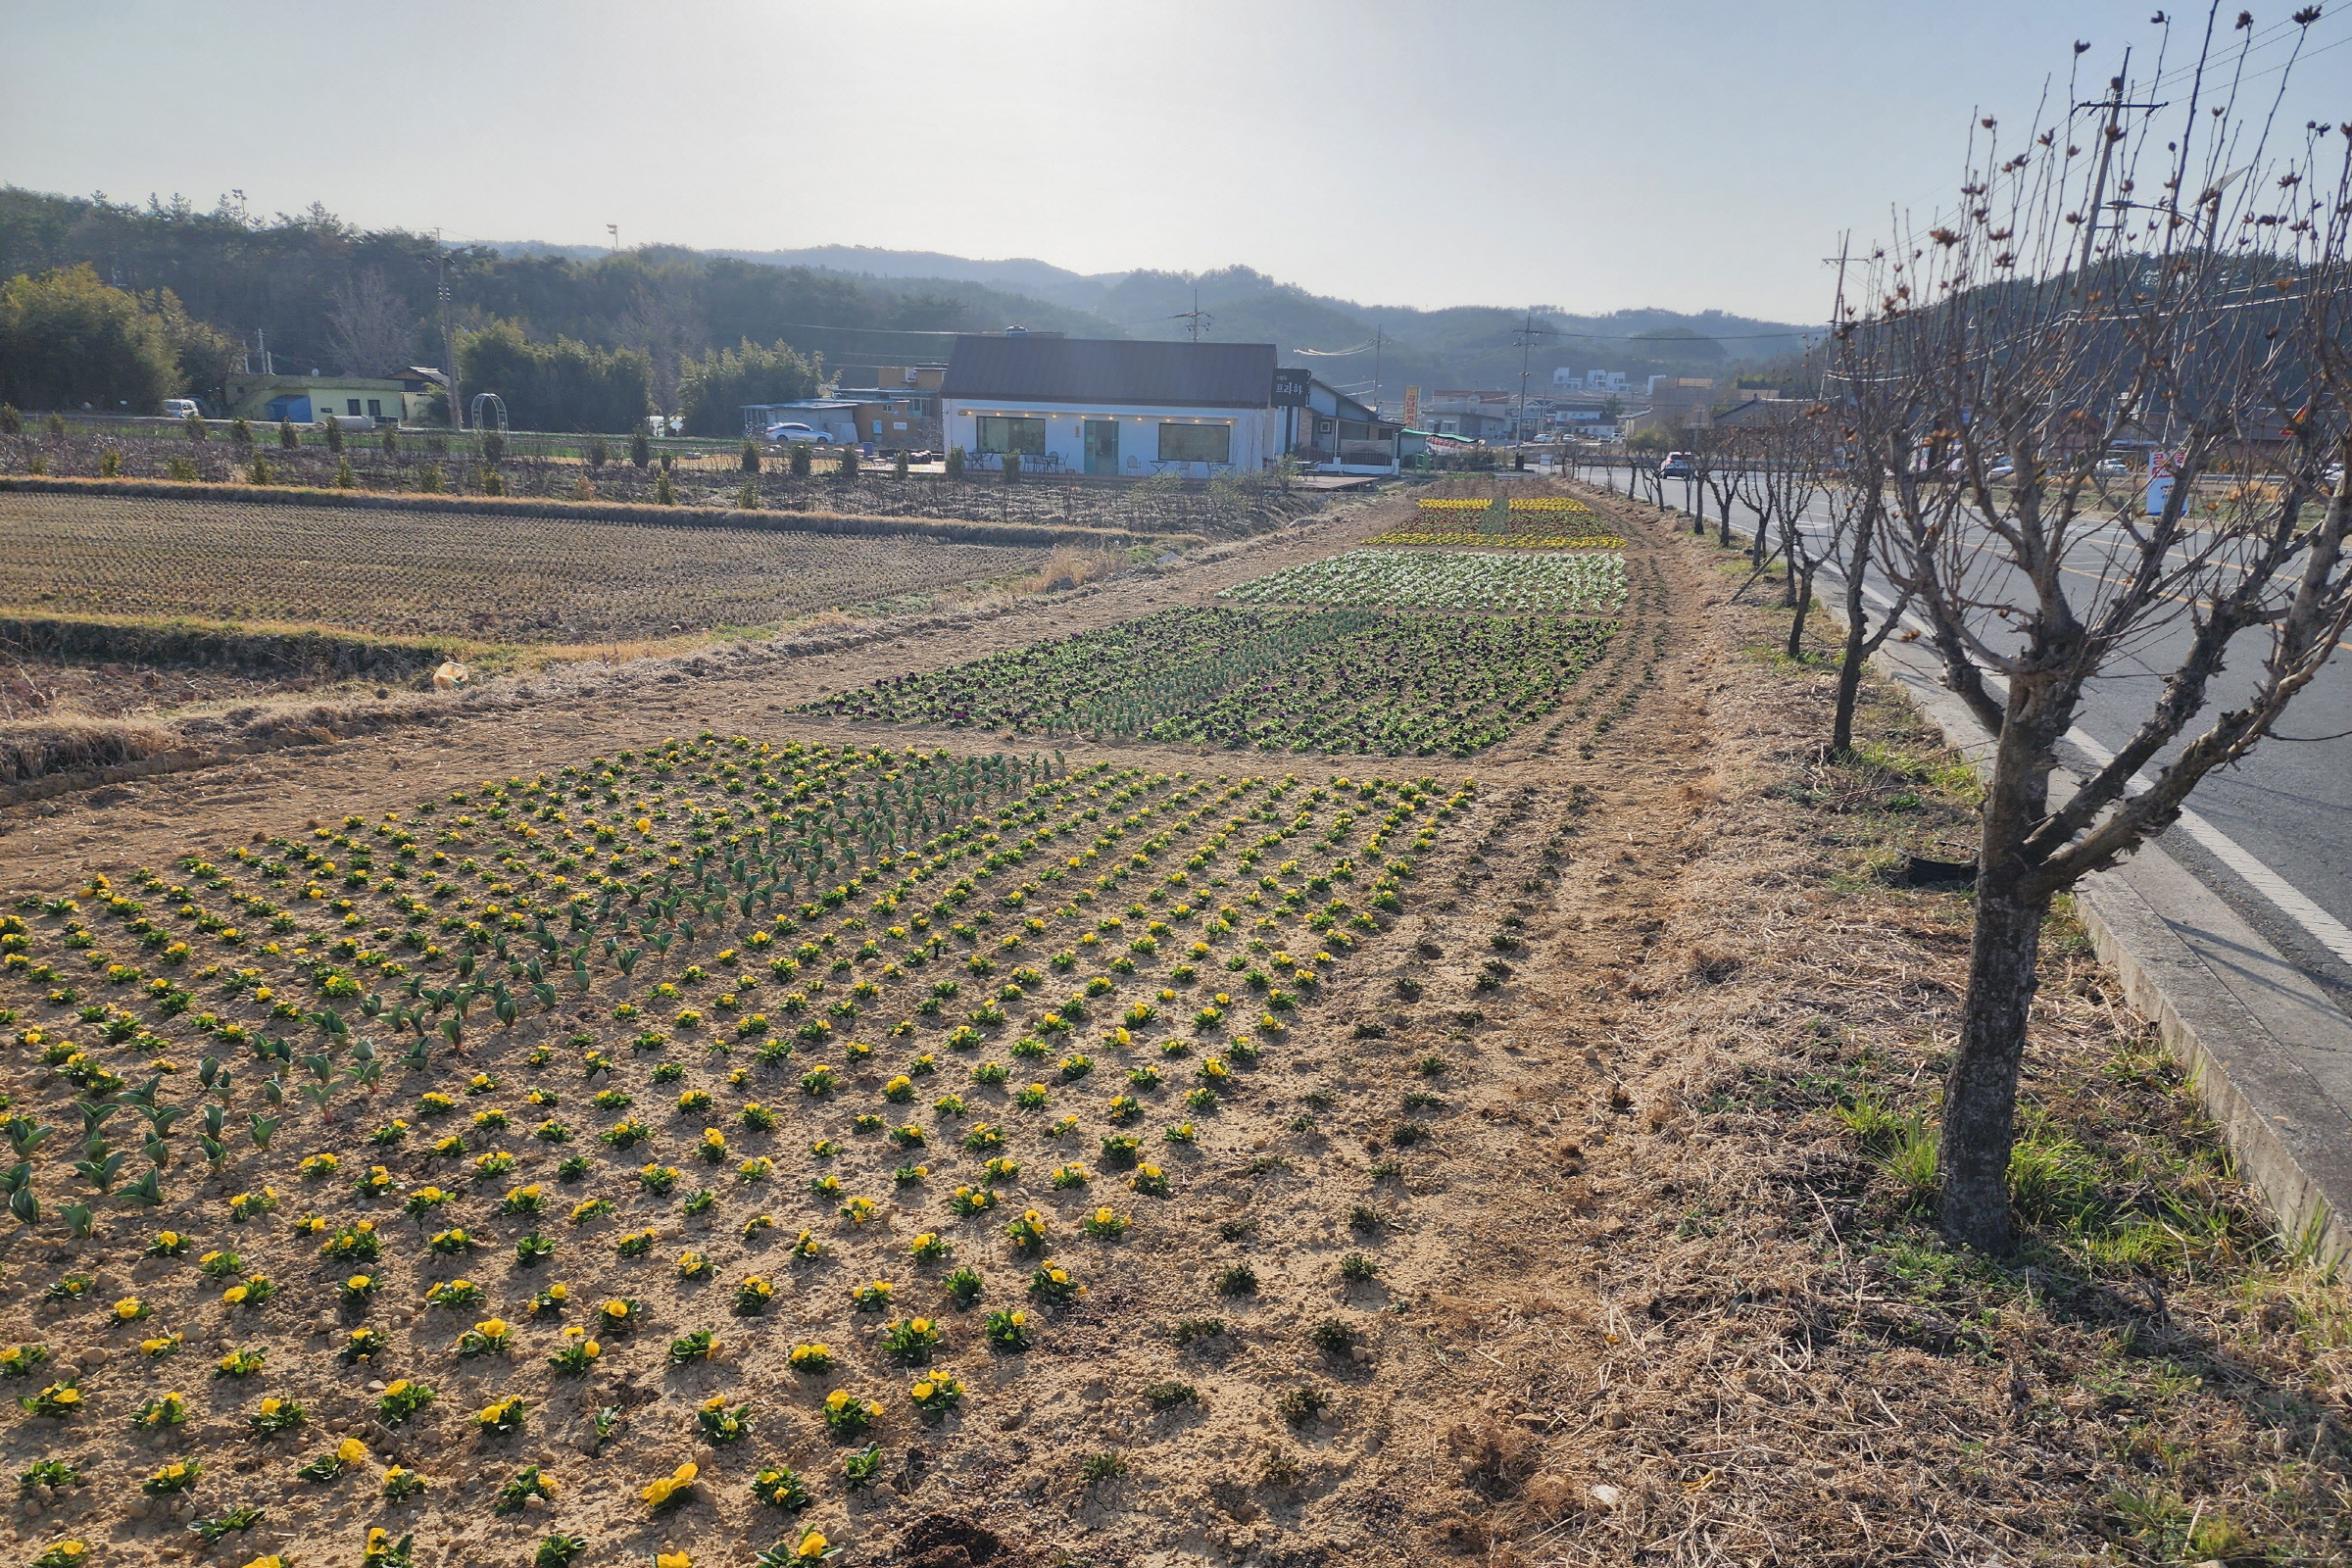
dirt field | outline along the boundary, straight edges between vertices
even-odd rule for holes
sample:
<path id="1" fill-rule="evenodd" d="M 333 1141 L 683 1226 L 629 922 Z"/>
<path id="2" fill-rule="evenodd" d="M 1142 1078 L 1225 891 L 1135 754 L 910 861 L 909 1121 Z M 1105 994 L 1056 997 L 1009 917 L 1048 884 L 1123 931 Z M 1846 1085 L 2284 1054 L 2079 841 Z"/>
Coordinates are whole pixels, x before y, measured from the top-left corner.
<path id="1" fill-rule="evenodd" d="M 1048 551 L 897 538 L 846 538 L 738 530 L 368 512 L 12 494 L 0 499 L 0 604 L 56 613 L 89 613 L 329 626 L 393 635 L 455 634 L 495 642 L 629 642 L 723 627 L 766 627 L 814 610 L 870 603 L 1036 570 Z"/>
<path id="2" fill-rule="evenodd" d="M 794 478 L 771 451 L 760 475 L 743 475 L 735 451 L 675 458 L 671 472 L 673 489 L 683 505 L 734 505 L 748 477 L 765 509 L 1230 535 L 1269 530 L 1321 510 L 1326 497 L 1305 488 L 1095 485 L 1030 477 L 1009 485 L 993 475 L 954 481 L 934 474 L 896 478 L 886 461 L 870 460 L 856 477 L 838 477 L 829 455 L 810 475 Z M 358 489 L 416 493 L 428 467 L 443 494 L 483 494 L 482 467 L 470 438 L 406 434 L 397 453 L 385 454 L 379 436 L 352 438 L 341 456 L 327 451 L 316 431 L 292 452 L 276 446 L 274 429 L 264 426 L 257 449 L 244 449 L 220 436 L 198 446 L 175 432 L 132 439 L 86 434 L 0 436 L 0 473 L 27 473 L 37 462 L 48 475 L 99 476 L 106 451 L 117 452 L 121 477 L 240 482 L 258 451 L 280 484 L 331 486 L 340 464 L 349 462 Z M 506 495 L 576 498 L 584 481 L 597 500 L 643 503 L 654 501 L 660 467 L 637 468 L 625 461 L 626 438 L 608 438 L 615 460 L 593 467 L 578 457 L 547 458 L 527 455 L 525 437 L 496 467 Z M 561 444 L 577 449 L 585 443 L 575 436 Z"/>
<path id="3" fill-rule="evenodd" d="M 368 1526 L 415 1534 L 417 1563 L 523 1562 L 550 1533 L 581 1536 L 587 1565 L 683 1548 L 719 1563 L 816 1529 L 861 1563 L 2345 1561 L 2348 1303 L 2278 1251 L 2167 1067 L 2078 942 L 2054 932 L 2030 1092 L 2039 1169 L 2029 1254 L 2001 1267 L 1943 1251 L 1903 1174 L 1956 1004 L 1966 896 L 1895 889 L 1883 874 L 1906 851 L 1962 858 L 1964 788 L 1892 704 L 1873 700 L 1863 761 L 1817 765 L 1827 675 L 1769 658 L 1773 612 L 1731 603 L 1711 551 L 1629 514 L 1627 624 L 1550 715 L 1467 761 L 1250 757 L 838 721 L 792 710 L 837 691 L 1185 606 L 1398 524 L 1388 505 L 1183 564 L 852 645 L 532 677 L 350 740 L 0 810 L 0 880 L 79 905 L 24 906 L 11 1108 L 58 1127 L 30 1152 L 42 1218 L 1 1243 L 0 1342 L 48 1348 L 12 1393 L 76 1379 L 79 1413 L 24 1416 L 4 1437 L 12 1464 L 70 1459 L 85 1484 L 27 1491 L 19 1550 L 84 1538 L 104 1562 L 189 1554 L 192 1522 L 261 1508 L 214 1556 L 357 1557 Z M 199 1111 L 179 1122 L 154 1210 L 93 1197 L 74 1099 L 119 1091 L 53 1049 L 64 1038 L 136 1089 L 167 1056 L 161 1103 L 223 1103 L 223 1170 L 205 1175 Z M 324 1007 L 379 1044 L 374 1083 L 268 1103 L 256 1040 L 317 1051 Z M 884 1327 L 923 1315 L 945 1336 L 927 1367 L 897 1365 Z M 835 1388 L 883 1403 L 869 1433 L 830 1436 L 819 1412 Z M 103 1122 L 128 1186 L 148 1169 L 137 1106 Z M 492 997 L 455 997 L 469 919 L 483 927 L 472 978 L 511 986 L 512 1029 Z M 380 1263 L 318 1255 L 361 1216 L 379 1219 Z M 169 1462 L 204 1455 L 185 1502 L 130 1494 Z M 187 1396 L 187 1423 L 149 1439 L 124 1424 L 167 1391 Z M 790 1465 L 812 1496 L 799 1513 L 755 1498 L 761 1472 Z M 578 1378 L 546 1364 L 574 1324 L 606 1347 Z M 437 1391 L 419 1415 L 387 1424 L 378 1402 L 400 1377 Z M 1048 1254 L 1088 1291 L 1061 1307 L 1028 1287 Z M 694 1494 L 657 1514 L 640 1491 L 690 1461 Z M 261 1438 L 252 1422 L 267 1396 L 305 1406 L 298 1430 Z M 497 1314 L 515 1346 L 461 1357 L 461 1335 Z M 348 1435 L 366 1449 L 330 1481 L 295 1478 Z M 558 1487 L 502 1514 L 500 1493 L 533 1464 Z M 1019 1308 L 1033 1347 L 992 1347 L 986 1314 Z M 913 1391 L 946 1372 L 962 1400 L 930 1421 Z M 485 1433 L 475 1412 L 520 1396 L 519 1432 Z M 466 1277 L 481 1302 L 428 1307 L 426 1287 Z M 941 1293 L 961 1265 L 983 1276 L 969 1311 Z M 278 1291 L 260 1306 L 222 1300 L 258 1271 Z M 733 1311 L 752 1272 L 774 1288 L 762 1314 Z M 670 1365 L 671 1342 L 702 1329 L 719 1349 Z M 851 1489 L 842 1462 L 872 1441 L 875 1479 Z M 166 1226 L 192 1238 L 180 1258 L 140 1255 Z M 1035 1252 L 1004 1234 L 1029 1208 L 1047 1228 Z M 392 1465 L 425 1480 L 414 1500 L 382 1497 Z M 235 1223 L 228 1200 L 269 1190 L 278 1207 Z M 792 1347 L 823 1342 L 832 1370 L 792 1370 Z M 630 1331 L 591 1322 L 613 1298 L 635 1298 Z M 72 1241 L 60 1217 L 80 1193 L 95 1235 Z M 194 1082 L 208 1054 L 235 1077 L 226 1096 Z M 889 1278 L 890 1305 L 860 1312 L 851 1290 Z M 338 1352 L 365 1326 L 384 1344 L 348 1367 Z M 406 1219 L 404 1200 L 432 1183 L 454 1196 Z M 210 1376 L 237 1349 L 264 1352 L 249 1376 Z M 530 1229 L 557 1250 L 526 1267 L 514 1244 Z M 546 1215 L 497 1210 L 536 1182 Z M 364 1300 L 338 1288 L 357 1269 L 384 1276 Z M 956 1187 L 1002 1197 L 960 1215 Z M 646 1142 L 598 1136 L 636 1116 Z"/>

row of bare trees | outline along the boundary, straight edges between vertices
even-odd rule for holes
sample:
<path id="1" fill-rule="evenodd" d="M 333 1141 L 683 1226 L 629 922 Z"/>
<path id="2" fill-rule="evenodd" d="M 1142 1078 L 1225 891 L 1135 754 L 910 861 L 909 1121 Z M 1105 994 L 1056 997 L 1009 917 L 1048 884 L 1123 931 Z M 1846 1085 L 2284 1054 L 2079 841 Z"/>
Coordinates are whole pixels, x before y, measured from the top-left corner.
<path id="1" fill-rule="evenodd" d="M 1740 515 L 1756 577 L 1782 564 L 1795 655 L 1819 579 L 1835 583 L 1844 625 L 1831 749 L 1848 753 L 1867 660 L 1907 617 L 1925 633 L 1949 685 L 1995 742 L 1982 813 L 1969 984 L 1943 1100 L 1938 1148 L 1939 1219 L 1955 1241 L 1997 1251 L 2013 1244 L 2007 1173 L 2042 929 L 2057 897 L 2168 829 L 2201 779 L 2248 756 L 2343 645 L 2351 622 L 2352 264 L 2352 123 L 2278 124 L 2287 72 L 2246 76 L 2250 23 L 2231 30 L 2211 11 L 2183 62 L 2162 15 L 2155 78 L 2075 82 L 2014 136 L 1988 116 L 1973 126 L 1965 175 L 1948 213 L 1896 230 L 1842 266 L 1819 397 L 1763 408 L 1764 417 L 1683 432 L 1695 483 L 1727 548 Z M 2091 700 L 2134 722 L 2129 743 L 2070 789 L 2058 749 Z M 1667 506 L 1655 467 L 1637 465 L 1629 489 Z"/>

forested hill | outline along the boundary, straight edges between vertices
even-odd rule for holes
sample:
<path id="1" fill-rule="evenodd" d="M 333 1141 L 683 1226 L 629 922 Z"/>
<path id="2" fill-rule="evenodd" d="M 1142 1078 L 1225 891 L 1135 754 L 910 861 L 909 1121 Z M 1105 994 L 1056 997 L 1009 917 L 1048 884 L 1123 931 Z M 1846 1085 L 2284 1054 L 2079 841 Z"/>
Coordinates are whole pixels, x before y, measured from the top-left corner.
<path id="1" fill-rule="evenodd" d="M 184 203 L 141 208 L 0 187 L 0 278 L 88 263 L 114 286 L 143 292 L 169 287 L 190 314 L 251 343 L 260 330 L 282 368 L 379 374 L 398 363 L 439 363 L 439 247 L 430 235 L 398 230 L 362 231 L 315 206 L 306 214 L 261 220 L 227 205 L 204 212 Z M 934 354 L 940 339 L 894 335 L 899 329 L 989 330 L 1012 323 L 1088 335 L 1116 335 L 1108 325 L 1084 313 L 975 284 L 875 287 L 839 273 L 771 266 L 668 247 L 647 247 L 593 259 L 505 254 L 491 246 L 450 248 L 453 316 L 461 329 L 514 321 L 534 341 L 565 337 L 600 347 L 645 349 L 656 357 L 782 340 L 832 362 Z M 338 308 L 376 319 L 364 347 L 334 325 Z"/>

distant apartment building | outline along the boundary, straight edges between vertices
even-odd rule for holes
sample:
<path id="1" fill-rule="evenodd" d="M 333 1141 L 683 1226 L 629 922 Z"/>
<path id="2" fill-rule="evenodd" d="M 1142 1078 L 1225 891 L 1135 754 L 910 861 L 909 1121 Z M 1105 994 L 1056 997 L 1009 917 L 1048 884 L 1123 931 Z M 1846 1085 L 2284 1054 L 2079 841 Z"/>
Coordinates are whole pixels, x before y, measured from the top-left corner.
<path id="1" fill-rule="evenodd" d="M 1432 433 L 1469 440 L 1497 440 L 1507 438 L 1511 430 L 1517 394 L 1504 390 L 1438 389 L 1421 402 L 1419 427 Z"/>

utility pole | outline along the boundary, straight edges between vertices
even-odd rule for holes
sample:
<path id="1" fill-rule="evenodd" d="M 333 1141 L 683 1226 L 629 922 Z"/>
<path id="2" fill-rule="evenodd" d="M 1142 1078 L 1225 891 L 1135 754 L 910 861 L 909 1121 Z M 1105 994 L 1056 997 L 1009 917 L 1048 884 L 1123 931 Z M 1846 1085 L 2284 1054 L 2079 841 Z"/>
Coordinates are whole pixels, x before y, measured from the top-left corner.
<path id="1" fill-rule="evenodd" d="M 452 316 L 452 300 L 447 250 L 442 246 L 439 228 L 435 230 L 436 251 L 439 269 L 438 297 L 444 341 L 450 424 L 453 430 L 463 430 L 464 422 Z"/>
<path id="2" fill-rule="evenodd" d="M 1381 362 L 1384 334 L 1380 325 L 1376 322 L 1375 343 L 1375 373 L 1372 398 L 1373 418 L 1377 421 L 1380 417 Z"/>
<path id="3" fill-rule="evenodd" d="M 1526 421 L 1526 405 L 1532 344 L 1540 336 L 1553 335 L 1552 329 L 1535 327 L 1531 309 L 1527 314 L 1525 323 L 1517 333 L 1523 356 L 1517 425 L 1514 432 L 1515 441 L 1523 435 Z"/>
<path id="4" fill-rule="evenodd" d="M 1197 344 L 1203 329 L 1213 323 L 1213 316 L 1200 310 L 1197 285 L 1193 291 L 1194 309 L 1187 313 L 1179 313 L 1172 318 L 1188 320 L 1192 341 Z"/>
<path id="5" fill-rule="evenodd" d="M 2131 50 L 2127 48 L 2124 55 L 2122 73 L 2111 78 L 2109 99 L 2077 105 L 2077 109 L 2106 109 L 2106 123 L 2099 133 L 2101 143 L 2092 191 L 2083 216 L 2083 245 L 2078 274 L 2078 293 L 2086 287 L 2112 154 L 2121 137 L 2120 116 L 2126 109 L 2153 111 L 2165 107 L 2162 103 L 2125 103 L 2124 98 Z M 2124 221 L 2119 216 L 2119 232 Z"/>
<path id="6" fill-rule="evenodd" d="M 611 250 L 616 254 L 618 249 L 618 224 L 609 222 L 606 226 L 611 237 Z"/>

